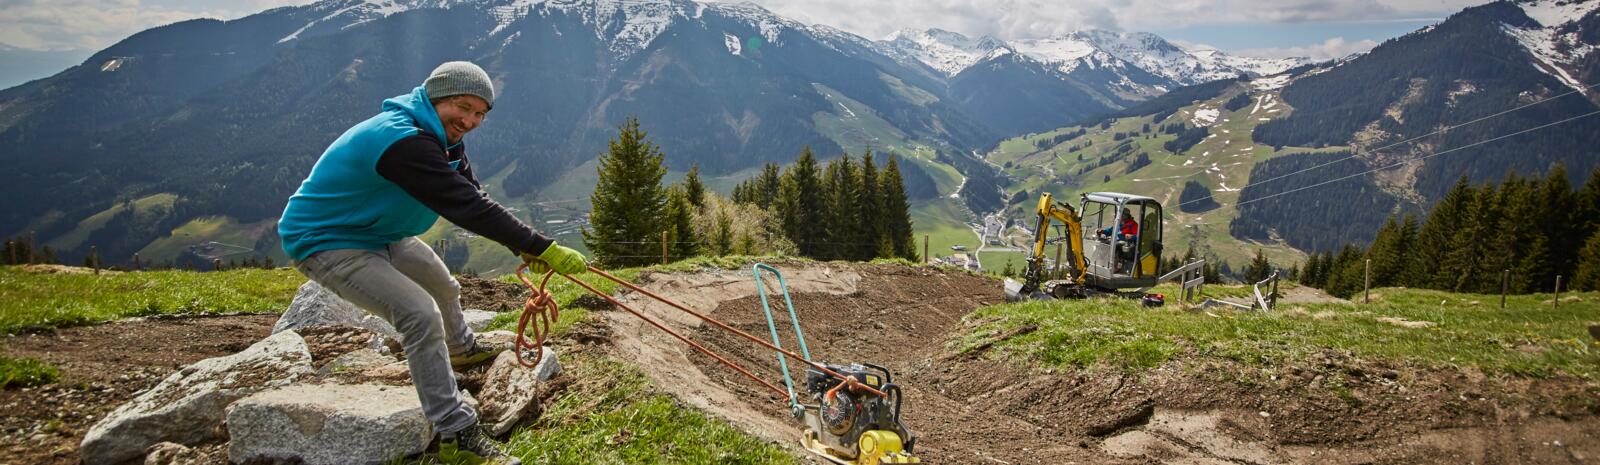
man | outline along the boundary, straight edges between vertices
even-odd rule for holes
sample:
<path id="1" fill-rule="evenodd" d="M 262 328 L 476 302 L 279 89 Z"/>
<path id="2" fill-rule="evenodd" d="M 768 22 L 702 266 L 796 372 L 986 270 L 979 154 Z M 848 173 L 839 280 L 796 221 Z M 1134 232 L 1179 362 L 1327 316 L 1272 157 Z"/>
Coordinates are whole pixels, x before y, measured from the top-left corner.
<path id="1" fill-rule="evenodd" d="M 477 341 L 461 314 L 459 283 L 451 276 L 440 258 L 415 236 L 428 230 L 440 216 L 463 228 L 507 246 L 522 257 L 537 273 L 550 269 L 567 275 L 585 270 L 584 256 L 527 227 L 482 191 L 466 157 L 462 137 L 480 125 L 496 98 L 488 73 L 470 62 L 449 62 L 438 66 L 422 84 L 410 93 L 385 100 L 380 113 L 350 128 L 327 148 L 287 205 L 278 227 L 283 247 L 299 271 L 344 299 L 391 323 L 402 335 L 402 345 L 421 404 L 436 433 L 435 444 L 450 443 L 499 464 L 520 464 L 519 460 L 505 456 L 501 444 L 485 435 L 477 424 L 477 413 L 459 397 L 453 369 L 482 363 L 506 349 Z"/>

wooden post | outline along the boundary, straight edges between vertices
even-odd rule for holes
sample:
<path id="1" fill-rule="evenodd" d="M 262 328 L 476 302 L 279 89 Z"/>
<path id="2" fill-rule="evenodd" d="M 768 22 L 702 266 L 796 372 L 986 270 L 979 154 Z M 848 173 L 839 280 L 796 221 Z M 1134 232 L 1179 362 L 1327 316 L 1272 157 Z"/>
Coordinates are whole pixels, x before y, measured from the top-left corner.
<path id="1" fill-rule="evenodd" d="M 1509 269 L 1505 270 L 1503 270 L 1502 283 L 1502 294 L 1500 302 L 1500 308 L 1505 310 L 1508 292 L 1509 278 Z"/>
<path id="2" fill-rule="evenodd" d="M 1272 279 L 1271 292 L 1269 296 L 1269 310 L 1276 309 L 1276 301 L 1278 297 L 1279 283 L 1279 276 L 1275 273 Z"/>
<path id="3" fill-rule="evenodd" d="M 1557 274 L 1555 281 L 1555 295 L 1553 301 L 1553 308 L 1559 309 L 1559 302 L 1561 294 L 1561 284 L 1562 276 Z"/>
<path id="4" fill-rule="evenodd" d="M 98 275 L 100 272 L 100 266 L 97 254 L 97 247 L 92 245 L 91 244 L 90 251 L 90 262 L 95 274 Z"/>
<path id="5" fill-rule="evenodd" d="M 931 262 L 931 257 L 929 254 L 929 235 L 925 234 L 924 239 L 924 252 L 922 257 L 925 264 Z"/>
<path id="6" fill-rule="evenodd" d="M 1370 303 L 1370 259 L 1365 259 L 1364 286 L 1363 295 L 1364 293 L 1363 304 Z"/>
<path id="7" fill-rule="evenodd" d="M 133 267 L 135 271 L 142 271 L 142 266 L 140 263 L 140 258 L 138 253 L 134 253 L 132 259 L 133 263 Z"/>
<path id="8" fill-rule="evenodd" d="M 28 251 L 27 264 L 34 264 L 34 257 L 38 255 L 38 250 L 36 242 L 36 234 L 34 231 L 30 231 L 28 241 Z"/>
<path id="9" fill-rule="evenodd" d="M 214 272 L 215 271 L 222 271 L 222 263 L 218 257 L 217 259 L 213 259 Z"/>
<path id="10" fill-rule="evenodd" d="M 8 240 L 7 243 L 7 248 L 10 253 L 10 260 L 7 264 L 17 264 L 17 246 L 14 241 Z"/>
<path id="11" fill-rule="evenodd" d="M 666 265 L 668 262 L 668 246 L 667 242 L 668 238 L 668 231 L 662 231 L 662 240 L 661 238 L 662 246 L 662 257 L 661 261 L 662 265 Z"/>

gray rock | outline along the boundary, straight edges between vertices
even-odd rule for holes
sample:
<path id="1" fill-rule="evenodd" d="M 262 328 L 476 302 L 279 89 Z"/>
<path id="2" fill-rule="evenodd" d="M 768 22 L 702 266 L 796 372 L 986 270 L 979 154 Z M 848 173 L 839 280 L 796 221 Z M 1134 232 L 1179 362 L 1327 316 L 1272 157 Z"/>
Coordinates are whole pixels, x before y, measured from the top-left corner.
<path id="1" fill-rule="evenodd" d="M 231 462 L 277 461 L 310 465 L 329 464 L 382 464 L 389 460 L 423 452 L 432 437 L 431 425 L 425 417 L 414 389 L 409 387 L 369 385 L 294 385 L 258 393 L 235 402 L 227 411 L 227 426 L 229 437 L 228 454 Z"/>
<path id="2" fill-rule="evenodd" d="M 481 331 L 486 328 L 493 319 L 498 315 L 497 313 L 478 309 L 463 309 L 463 315 L 468 327 L 475 331 Z"/>
<path id="3" fill-rule="evenodd" d="M 357 372 L 397 362 L 395 357 L 370 348 L 366 348 L 353 351 L 342 355 L 329 362 L 318 371 L 318 375 L 322 376 L 353 371 Z"/>
<path id="4" fill-rule="evenodd" d="M 161 442 L 147 449 L 144 465 L 200 465 L 214 463 L 210 455 L 183 445 L 170 442 Z"/>
<path id="5" fill-rule="evenodd" d="M 502 352 L 496 359 L 486 375 L 481 395 L 480 422 L 489 427 L 492 435 L 499 436 L 509 431 L 521 422 L 537 418 L 540 413 L 537 398 L 541 385 L 560 373 L 561 367 L 556 352 L 546 345 L 542 357 L 536 366 L 530 369 L 518 363 L 515 353 L 511 351 Z"/>
<path id="6" fill-rule="evenodd" d="M 375 349 L 384 346 L 383 339 L 400 340 L 401 334 L 386 321 L 361 309 L 339 297 L 314 281 L 309 280 L 302 285 L 288 308 L 280 317 L 274 326 L 273 333 L 305 327 L 323 325 L 344 325 L 355 326 L 371 330 L 379 335 L 372 344 Z"/>
<path id="7" fill-rule="evenodd" d="M 148 447 L 161 442 L 195 444 L 214 439 L 219 439 L 226 406 L 235 400 L 275 385 L 284 385 L 312 372 L 311 358 L 304 340 L 294 331 L 286 331 L 271 336 L 236 354 L 203 360 L 190 365 L 167 377 L 154 387 L 113 411 L 91 428 L 80 445 L 79 453 L 84 463 L 120 463 L 144 456 Z"/>

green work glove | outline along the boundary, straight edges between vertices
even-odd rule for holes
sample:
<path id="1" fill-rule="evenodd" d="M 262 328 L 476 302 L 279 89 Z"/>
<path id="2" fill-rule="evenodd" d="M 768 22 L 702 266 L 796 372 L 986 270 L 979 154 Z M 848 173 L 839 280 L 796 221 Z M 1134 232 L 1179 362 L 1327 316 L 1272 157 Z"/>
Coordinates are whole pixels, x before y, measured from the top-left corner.
<path id="1" fill-rule="evenodd" d="M 544 274 L 553 268 L 557 273 L 569 275 L 578 273 L 587 270 L 586 259 L 582 254 L 574 249 L 555 244 L 551 244 L 544 252 L 537 256 L 527 253 L 522 253 L 521 257 L 529 266 L 530 271 L 539 274 Z"/>

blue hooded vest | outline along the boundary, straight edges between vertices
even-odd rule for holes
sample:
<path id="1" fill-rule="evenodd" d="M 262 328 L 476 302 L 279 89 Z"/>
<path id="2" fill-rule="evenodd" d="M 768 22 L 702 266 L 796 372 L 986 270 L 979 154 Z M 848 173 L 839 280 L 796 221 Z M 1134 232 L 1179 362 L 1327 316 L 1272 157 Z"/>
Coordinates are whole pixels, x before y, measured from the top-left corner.
<path id="1" fill-rule="evenodd" d="M 290 258 L 299 262 L 317 251 L 340 249 L 384 250 L 389 243 L 426 232 L 440 218 L 437 214 L 377 172 L 376 166 L 383 153 L 396 141 L 421 133 L 432 135 L 442 140 L 445 133 L 442 122 L 423 88 L 419 86 L 410 93 L 384 100 L 381 113 L 350 128 L 331 144 L 317 161 L 308 176 L 289 200 L 278 226 L 283 248 Z M 457 168 L 457 162 L 451 162 L 451 168 Z"/>

